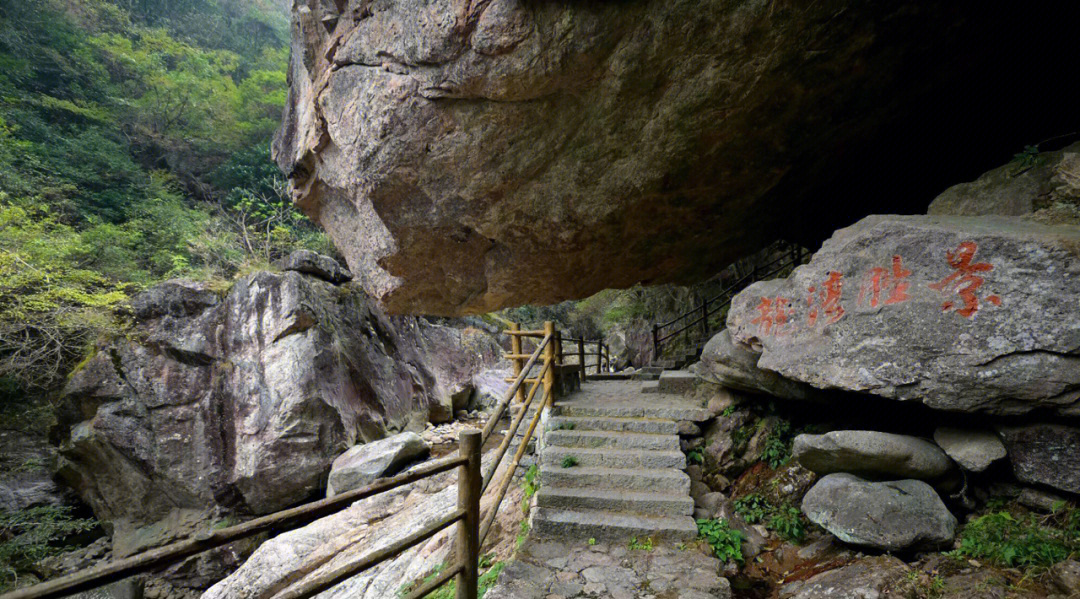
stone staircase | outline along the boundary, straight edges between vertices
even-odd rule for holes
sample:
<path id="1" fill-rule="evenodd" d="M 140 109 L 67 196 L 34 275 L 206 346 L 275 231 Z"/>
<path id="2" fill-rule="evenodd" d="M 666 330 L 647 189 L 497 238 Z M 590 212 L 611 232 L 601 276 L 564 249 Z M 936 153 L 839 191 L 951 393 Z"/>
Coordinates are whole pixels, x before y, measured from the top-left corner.
<path id="1" fill-rule="evenodd" d="M 706 416 L 704 408 L 675 395 L 660 397 L 641 395 L 641 383 L 628 381 L 590 381 L 583 384 L 581 391 L 559 400 L 547 421 L 540 457 L 540 486 L 532 519 L 533 530 L 538 534 L 578 539 L 628 539 L 632 537 L 679 540 L 690 540 L 698 535 L 692 516 L 694 504 L 689 495 L 690 479 L 685 473 L 686 459 L 679 446 L 677 420 L 702 421 Z"/>

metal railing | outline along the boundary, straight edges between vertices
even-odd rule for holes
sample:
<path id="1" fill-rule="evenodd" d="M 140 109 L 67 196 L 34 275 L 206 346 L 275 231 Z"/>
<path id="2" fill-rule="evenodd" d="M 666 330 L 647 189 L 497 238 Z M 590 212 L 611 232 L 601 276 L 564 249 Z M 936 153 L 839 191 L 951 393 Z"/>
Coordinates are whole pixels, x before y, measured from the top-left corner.
<path id="1" fill-rule="evenodd" d="M 456 599 L 476 599 L 478 593 L 479 553 L 541 416 L 543 410 L 537 409 L 512 459 L 498 485 L 495 499 L 486 515 L 481 515 L 480 500 L 492 481 L 522 421 L 542 387 L 541 405 L 553 405 L 555 391 L 554 374 L 562 353 L 555 350 L 559 342 L 552 323 L 547 322 L 543 331 L 522 331 L 514 324 L 509 332 L 519 348 L 522 335 L 540 337 L 534 352 L 521 358 L 521 368 L 515 368 L 515 377 L 482 431 L 468 430 L 460 433 L 458 454 L 419 466 L 407 472 L 335 496 L 257 518 L 235 526 L 203 532 L 189 538 L 130 557 L 0 595 L 0 599 L 45 599 L 60 598 L 106 585 L 132 576 L 155 571 L 200 553 L 266 532 L 286 532 L 343 510 L 357 501 L 457 468 L 458 472 L 458 508 L 437 521 L 351 563 L 298 582 L 273 595 L 273 599 L 308 599 L 427 540 L 453 524 L 457 525 L 455 563 L 407 595 L 407 599 L 423 598 L 456 576 Z M 481 447 L 490 438 L 514 396 L 522 397 L 521 405 L 486 473 L 481 468 Z M 527 378 L 529 371 L 541 360 L 543 365 L 537 377 Z"/>
<path id="2" fill-rule="evenodd" d="M 654 360 L 659 360 L 662 354 L 663 346 L 682 333 L 688 346 L 705 338 L 723 326 L 713 326 L 711 318 L 729 306 L 735 295 L 754 282 L 771 278 L 788 269 L 803 263 L 809 254 L 801 247 L 795 244 L 783 244 L 788 246 L 785 253 L 762 265 L 755 264 L 751 272 L 747 273 L 712 297 L 704 300 L 701 305 L 686 311 L 668 322 L 654 324 L 652 332 L 654 354 Z"/>

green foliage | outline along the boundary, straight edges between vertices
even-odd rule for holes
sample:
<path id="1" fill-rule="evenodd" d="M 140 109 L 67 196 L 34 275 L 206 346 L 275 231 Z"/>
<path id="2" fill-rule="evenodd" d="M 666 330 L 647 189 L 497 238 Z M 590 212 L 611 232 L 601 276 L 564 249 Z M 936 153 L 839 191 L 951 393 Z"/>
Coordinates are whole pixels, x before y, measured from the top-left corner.
<path id="1" fill-rule="evenodd" d="M 730 527 L 725 519 L 699 519 L 696 521 L 700 538 L 706 542 L 711 548 L 715 557 L 725 562 L 733 560 L 741 565 L 744 561 L 741 549 L 742 543 L 745 539 L 743 533 Z"/>
<path id="2" fill-rule="evenodd" d="M 552 430 L 575 430 L 576 424 L 572 422 L 561 422 Z"/>
<path id="3" fill-rule="evenodd" d="M 791 423 L 785 420 L 780 420 L 766 439 L 763 447 L 762 458 L 764 462 L 768 463 L 771 468 L 776 469 L 785 464 L 791 456 L 791 448 L 794 437 Z"/>
<path id="4" fill-rule="evenodd" d="M 692 464 L 704 464 L 704 458 L 703 453 L 699 450 L 695 450 L 688 451 L 687 456 L 687 461 Z"/>
<path id="5" fill-rule="evenodd" d="M 524 496 L 522 500 L 522 510 L 523 514 L 528 514 L 530 502 L 531 498 L 534 496 L 540 485 L 539 476 L 539 471 L 536 465 L 531 465 L 523 476 L 522 485 Z"/>
<path id="6" fill-rule="evenodd" d="M 563 458 L 561 465 L 564 468 L 568 468 L 573 467 L 578 465 L 578 460 L 575 456 L 569 455 Z"/>
<path id="7" fill-rule="evenodd" d="M 283 179 L 269 158 L 269 141 L 285 103 L 288 26 L 285 8 L 267 0 L 39 0 L 0 3 L 0 322 L 0 378 L 16 386 L 13 396 L 56 388 L 96 335 L 110 325 L 109 310 L 136 290 L 170 277 L 226 278 L 300 247 L 331 251 L 326 238 L 288 203 Z"/>
<path id="8" fill-rule="evenodd" d="M 636 536 L 631 538 L 629 545 L 629 549 L 633 550 L 648 551 L 652 551 L 654 547 L 653 540 L 650 536 L 640 540 Z"/>
<path id="9" fill-rule="evenodd" d="M 805 539 L 806 525 L 799 509 L 789 505 L 777 507 L 757 493 L 752 493 L 735 500 L 734 505 L 736 513 L 748 524 L 764 523 L 767 529 L 774 531 L 782 540 L 798 543 Z"/>
<path id="10" fill-rule="evenodd" d="M 590 537 L 587 542 L 589 546 L 595 546 L 597 543 L 597 539 L 592 537 Z"/>
<path id="11" fill-rule="evenodd" d="M 522 520 L 519 526 L 519 531 L 515 543 L 515 547 L 520 548 L 526 539 L 530 528 L 529 524 L 529 520 L 527 518 Z"/>
<path id="12" fill-rule="evenodd" d="M 721 414 L 722 417 L 730 417 L 734 414 L 736 410 L 736 406 L 730 405 L 723 410 Z"/>
<path id="13" fill-rule="evenodd" d="M 0 512 L 0 592 L 12 588 L 17 584 L 17 574 L 39 560 L 64 551 L 64 542 L 74 535 L 92 530 L 98 524 L 96 520 L 72 517 L 70 506 L 43 506 L 8 512 Z"/>
<path id="14" fill-rule="evenodd" d="M 1039 147 L 1036 145 L 1028 145 L 1020 152 L 1014 155 L 1009 172 L 1009 176 L 1016 176 L 1042 163 Z"/>
<path id="15" fill-rule="evenodd" d="M 1063 507 L 1050 516 L 1042 517 L 1029 513 L 1012 513 L 1008 511 L 993 511 L 977 518 L 965 525 L 960 535 L 961 543 L 954 555 L 985 560 L 1002 566 L 1025 568 L 1044 568 L 1066 559 L 1080 551 L 1080 509 Z"/>
<path id="16" fill-rule="evenodd" d="M 478 564 L 482 572 L 478 578 L 478 597 L 482 599 L 485 595 L 494 585 L 499 575 L 505 566 L 504 562 L 492 562 L 494 555 L 488 554 L 481 557 Z M 403 585 L 398 591 L 398 597 L 404 597 L 424 585 L 436 579 L 446 568 L 446 564 L 440 564 L 422 579 L 413 583 Z M 456 581 L 451 579 L 426 596 L 433 599 L 454 599 L 456 595 Z"/>

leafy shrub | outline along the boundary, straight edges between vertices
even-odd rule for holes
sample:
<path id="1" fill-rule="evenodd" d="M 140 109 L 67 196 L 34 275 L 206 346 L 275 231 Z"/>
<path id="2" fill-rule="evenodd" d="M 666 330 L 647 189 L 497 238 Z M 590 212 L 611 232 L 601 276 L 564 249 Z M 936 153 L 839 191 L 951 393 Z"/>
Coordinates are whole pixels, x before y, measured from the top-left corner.
<path id="1" fill-rule="evenodd" d="M 751 493 L 734 501 L 735 512 L 749 524 L 764 523 L 768 529 L 776 533 L 781 539 L 799 544 L 805 537 L 806 526 L 801 513 L 799 509 L 789 505 L 781 507 L 776 506 L 757 493 Z"/>
<path id="2" fill-rule="evenodd" d="M 1058 510 L 1050 516 L 1042 518 L 1031 513 L 1015 515 L 1006 510 L 988 513 L 969 522 L 962 530 L 960 547 L 955 551 L 954 555 L 980 559 L 1008 567 L 1033 568 L 1044 568 L 1066 559 L 1080 550 L 1080 510 L 1069 508 Z"/>
<path id="3" fill-rule="evenodd" d="M 97 520 L 72 517 L 72 508 L 68 506 L 41 506 L 16 511 L 0 512 L 0 585 L 0 592 L 15 585 L 18 572 L 24 570 L 37 561 L 64 551 L 64 542 L 74 535 L 92 530 L 98 525 Z"/>
<path id="4" fill-rule="evenodd" d="M 793 434 L 791 423 L 784 420 L 780 420 L 765 441 L 762 456 L 762 461 L 766 462 L 774 470 L 785 464 L 791 456 L 791 447 L 794 435 Z"/>
<path id="5" fill-rule="evenodd" d="M 652 551 L 654 547 L 652 538 L 648 537 L 639 540 L 636 536 L 631 538 L 629 543 L 629 547 L 631 550 Z"/>
<path id="6" fill-rule="evenodd" d="M 703 453 L 699 450 L 692 450 L 687 453 L 687 461 L 692 464 L 699 464 L 699 465 L 704 463 L 704 458 Z"/>
<path id="7" fill-rule="evenodd" d="M 579 461 L 575 456 L 569 455 L 563 458 L 561 465 L 564 468 L 568 468 L 573 467 L 578 465 Z"/>
<path id="8" fill-rule="evenodd" d="M 709 545 L 713 551 L 714 556 L 725 562 L 733 560 L 740 564 L 744 562 L 741 547 L 745 538 L 742 532 L 731 528 L 725 519 L 700 519 L 696 521 L 699 533 L 699 537 Z"/>

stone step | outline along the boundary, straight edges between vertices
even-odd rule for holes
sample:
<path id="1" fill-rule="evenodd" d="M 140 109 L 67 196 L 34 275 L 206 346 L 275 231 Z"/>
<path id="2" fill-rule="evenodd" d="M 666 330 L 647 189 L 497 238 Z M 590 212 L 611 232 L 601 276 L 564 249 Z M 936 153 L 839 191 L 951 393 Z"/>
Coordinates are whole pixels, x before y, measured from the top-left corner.
<path id="1" fill-rule="evenodd" d="M 542 492 L 546 487 L 587 487 L 609 489 L 623 489 L 637 491 L 664 491 L 674 493 L 688 494 L 690 487 L 690 477 L 684 472 L 675 468 L 659 469 L 588 467 L 579 466 L 563 469 L 560 464 L 544 465 L 540 468 L 541 488 Z"/>
<path id="2" fill-rule="evenodd" d="M 547 445 L 571 448 L 604 448 L 627 449 L 656 450 L 679 450 L 679 438 L 675 435 L 646 433 L 578 430 L 552 430 L 547 433 L 545 438 Z"/>
<path id="3" fill-rule="evenodd" d="M 634 537 L 658 540 L 687 541 L 697 537 L 697 528 L 692 518 L 688 516 L 649 517 L 606 511 L 582 510 L 567 510 L 551 508 L 537 508 L 533 514 L 532 528 L 537 534 L 557 536 L 565 538 L 578 539 L 622 540 Z"/>
<path id="4" fill-rule="evenodd" d="M 578 400 L 560 402 L 555 405 L 556 414 L 560 416 L 581 417 L 649 418 L 677 420 L 704 421 L 709 417 L 707 411 L 698 404 L 680 400 L 665 399 L 661 401 L 646 401 L 644 397 L 622 401 L 600 401 Z"/>
<path id="5" fill-rule="evenodd" d="M 641 388 L 641 393 L 659 393 L 659 379 L 653 380 L 642 383 Z"/>
<path id="6" fill-rule="evenodd" d="M 626 373 L 620 372 L 618 373 L 611 373 L 589 374 L 586 375 L 587 381 L 608 381 L 612 380 L 619 381 L 630 380 L 633 375 Z"/>
<path id="7" fill-rule="evenodd" d="M 648 366 L 650 367 L 644 367 L 636 371 L 632 376 L 632 380 L 656 380 L 664 370 L 662 367 Z"/>
<path id="8" fill-rule="evenodd" d="M 572 510 L 581 510 L 614 511 L 624 514 L 651 516 L 689 516 L 693 514 L 694 502 L 689 496 L 669 493 L 590 488 L 566 487 L 558 487 L 547 484 L 537 496 L 537 506 L 543 508 L 554 508 Z"/>
<path id="9" fill-rule="evenodd" d="M 678 427 L 674 421 L 667 419 L 637 418 L 576 417 L 557 416 L 550 419 L 548 430 L 560 430 L 560 427 L 571 427 L 563 430 L 583 430 L 618 431 L 663 434 L 677 434 Z"/>
<path id="10" fill-rule="evenodd" d="M 657 381 L 659 393 L 686 394 L 692 392 L 695 386 L 697 378 L 694 374 L 688 371 L 680 370 L 671 370 L 663 373 Z"/>
<path id="11" fill-rule="evenodd" d="M 685 454 L 677 450 L 647 450 L 602 448 L 604 449 L 556 447 L 548 445 L 542 452 L 542 464 L 554 467 L 560 467 L 567 456 L 573 456 L 577 461 L 577 466 L 591 468 L 597 467 L 610 468 L 670 468 L 685 469 L 686 463 Z"/>

